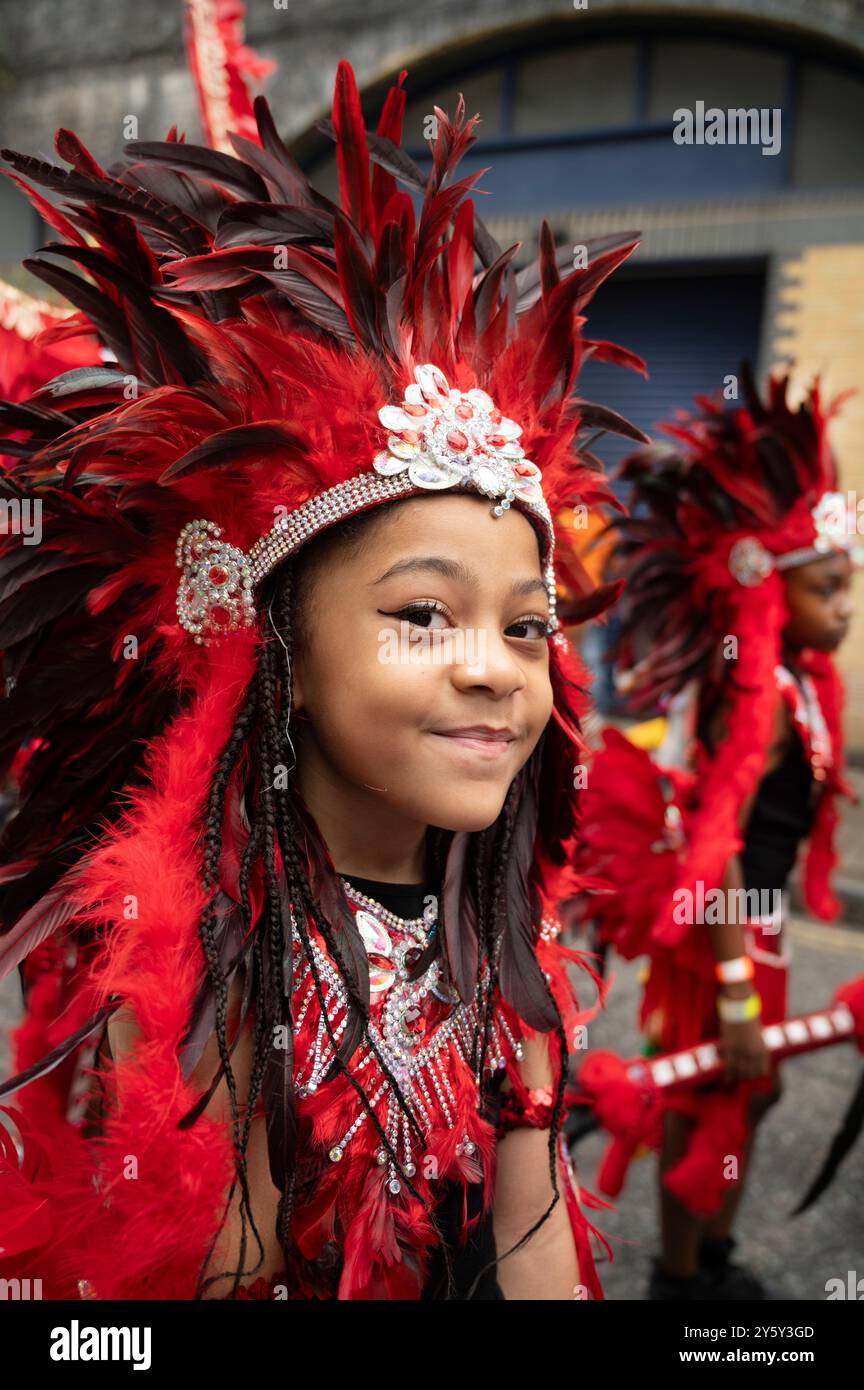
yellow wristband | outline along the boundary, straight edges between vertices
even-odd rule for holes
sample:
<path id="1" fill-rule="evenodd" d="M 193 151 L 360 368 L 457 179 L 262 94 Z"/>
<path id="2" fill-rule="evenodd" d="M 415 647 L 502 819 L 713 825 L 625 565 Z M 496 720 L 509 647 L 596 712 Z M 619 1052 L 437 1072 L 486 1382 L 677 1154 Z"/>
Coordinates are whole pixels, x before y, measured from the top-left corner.
<path id="1" fill-rule="evenodd" d="M 718 995 L 717 1002 L 717 1012 L 722 1021 L 732 1023 L 740 1023 L 754 1020 L 761 1016 L 761 999 L 755 990 L 746 999 L 729 999 Z"/>

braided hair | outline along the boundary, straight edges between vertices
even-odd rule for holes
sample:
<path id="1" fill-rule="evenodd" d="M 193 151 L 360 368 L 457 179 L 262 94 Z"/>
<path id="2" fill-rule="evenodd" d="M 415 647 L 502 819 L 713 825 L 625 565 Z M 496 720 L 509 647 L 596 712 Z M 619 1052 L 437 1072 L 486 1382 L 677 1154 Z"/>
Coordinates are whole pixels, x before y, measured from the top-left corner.
<path id="1" fill-rule="evenodd" d="M 215 998 L 215 1031 L 230 1104 L 235 1158 L 235 1177 L 199 1277 L 198 1298 L 219 1279 L 233 1279 L 229 1297 L 236 1297 L 241 1278 L 259 1270 L 265 1254 L 253 1213 L 247 1168 L 247 1153 L 255 1107 L 270 1067 L 288 1068 L 287 1087 L 293 1105 L 291 921 L 302 943 L 336 1068 L 348 1078 L 406 1188 L 429 1209 L 399 1159 L 333 1031 L 309 933 L 309 920 L 315 923 L 345 989 L 349 1015 L 359 1019 L 361 1039 L 370 1047 L 410 1125 L 417 1127 L 397 1081 L 368 1032 L 367 1011 L 340 947 L 339 932 L 311 893 L 307 867 L 298 848 L 315 828 L 300 818 L 290 779 L 281 778 L 286 748 L 293 752 L 289 731 L 293 694 L 292 658 L 309 643 L 312 579 L 333 551 L 357 550 L 368 541 L 370 527 L 383 511 L 402 504 L 398 501 L 346 519 L 312 540 L 275 572 L 262 594 L 262 606 L 272 620 L 273 637 L 264 643 L 256 670 L 212 779 L 203 834 L 205 887 L 214 894 L 201 916 L 199 929 L 209 982 Z M 469 1062 L 478 1082 L 481 1114 L 494 1119 L 494 1102 L 484 1069 L 492 1031 L 502 940 L 507 928 L 505 865 L 522 806 L 519 777 L 515 778 L 496 822 L 470 836 L 468 867 L 477 906 L 478 953 L 475 1022 Z M 254 1029 L 248 1092 L 242 1122 L 228 1036 L 229 979 L 218 947 L 216 899 L 227 792 L 236 769 L 243 776 L 249 832 L 240 871 L 240 898 L 245 932 L 251 939 L 248 989 L 254 1005 Z M 513 1253 L 545 1222 L 559 1199 L 556 1154 L 569 1056 L 563 1020 L 544 976 L 544 985 L 555 1015 L 562 1060 L 549 1139 L 549 1164 L 554 1196 L 545 1213 L 506 1255 Z M 241 1236 L 236 1270 L 203 1277 L 239 1183 Z M 287 1265 L 293 1252 L 289 1229 L 296 1201 L 296 1169 L 288 1153 L 278 1173 L 280 1192 L 275 1231 Z M 436 881 L 441 881 L 452 832 L 430 826 L 427 844 Z M 265 892 L 260 922 L 253 924 L 249 885 L 255 864 L 261 862 Z M 412 977 L 423 973 L 442 948 L 440 932 L 412 968 Z M 249 1225 L 259 1248 L 253 1267 L 245 1268 Z M 442 1244 L 448 1298 L 455 1288 L 447 1244 Z M 279 1057 L 272 1038 L 277 1027 L 288 1043 Z M 279 883 L 275 855 L 277 841 L 284 868 L 284 884 Z M 280 1133 L 292 1134 L 293 1115 L 286 1115 Z M 542 736 L 528 764 L 542 756 Z M 489 972 L 484 988 L 483 963 L 488 960 Z M 468 1295 L 469 1299 L 485 1269 L 479 1273 Z"/>

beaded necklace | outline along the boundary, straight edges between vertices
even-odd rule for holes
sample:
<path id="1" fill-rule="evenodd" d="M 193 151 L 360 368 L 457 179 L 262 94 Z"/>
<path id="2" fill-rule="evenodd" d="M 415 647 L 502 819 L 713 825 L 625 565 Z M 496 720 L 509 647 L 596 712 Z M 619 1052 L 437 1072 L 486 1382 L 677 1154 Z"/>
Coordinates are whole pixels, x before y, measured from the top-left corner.
<path id="1" fill-rule="evenodd" d="M 434 901 L 429 903 L 420 917 L 412 919 L 404 919 L 388 909 L 374 899 L 366 895 L 353 886 L 345 876 L 340 875 L 347 897 L 358 906 L 374 916 L 379 921 L 400 931 L 417 936 L 425 945 L 427 940 L 437 928 L 437 911 Z"/>
<path id="2" fill-rule="evenodd" d="M 816 782 L 825 781 L 829 769 L 833 764 L 833 754 L 831 737 L 819 703 L 818 695 L 814 683 L 806 673 L 800 673 L 797 679 L 785 665 L 779 664 L 774 668 L 778 688 L 789 704 L 794 724 L 800 735 Z"/>
<path id="3" fill-rule="evenodd" d="M 360 1044 L 350 1063 L 355 1076 L 368 1075 L 367 1098 L 371 1109 L 380 1106 L 381 1125 L 408 1178 L 416 1174 L 415 1136 L 406 1114 L 393 1096 L 391 1084 L 378 1063 L 376 1049 L 395 1078 L 408 1110 L 425 1139 L 434 1126 L 456 1127 L 458 1105 L 451 1072 L 456 1058 L 473 1074 L 479 1095 L 479 1080 L 471 1061 L 478 1016 L 476 1000 L 463 1004 L 453 987 L 442 959 L 435 959 L 417 979 L 408 979 L 413 962 L 438 926 L 434 903 L 429 904 L 420 918 L 402 919 L 342 879 L 369 959 L 371 1004 L 367 1038 Z M 314 939 L 310 951 L 323 986 L 327 1018 L 337 1047 L 348 1020 L 348 995 L 342 977 Z M 333 1063 L 334 1051 L 323 1016 L 296 1073 L 298 1097 L 314 1095 Z M 506 1067 L 508 1056 L 522 1060 L 522 1046 L 500 1014 L 493 1016 L 484 1070 L 491 1074 Z M 295 1034 L 300 1032 L 316 993 L 310 963 L 305 959 L 295 973 L 295 993 L 300 997 L 295 1013 Z M 358 1112 L 339 1139 L 327 1150 L 330 1161 L 338 1164 L 369 1115 L 358 1101 Z M 403 1184 L 388 1152 L 383 1146 L 374 1154 L 378 1164 L 387 1166 L 387 1191 L 397 1197 Z M 456 1151 L 470 1157 L 477 1146 L 463 1129 Z M 305 956 L 292 914 L 292 935 L 294 952 Z M 485 993 L 490 977 L 488 961 L 483 964 L 481 987 Z"/>

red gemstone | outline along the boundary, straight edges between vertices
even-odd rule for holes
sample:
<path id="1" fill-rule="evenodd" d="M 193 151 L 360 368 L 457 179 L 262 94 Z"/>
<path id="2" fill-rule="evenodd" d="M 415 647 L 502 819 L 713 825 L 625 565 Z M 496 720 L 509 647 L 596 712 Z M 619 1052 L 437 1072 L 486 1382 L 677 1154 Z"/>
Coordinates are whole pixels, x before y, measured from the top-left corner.
<path id="1" fill-rule="evenodd" d="M 488 437 L 488 443 L 495 448 L 502 448 L 507 442 L 504 436 L 496 434 Z"/>
<path id="2" fill-rule="evenodd" d="M 473 408 L 469 403 L 462 401 L 455 409 L 454 414 L 461 419 L 466 420 L 473 418 Z"/>
<path id="3" fill-rule="evenodd" d="M 218 605 L 211 610 L 211 618 L 214 623 L 219 626 L 227 626 L 230 620 L 230 615 L 227 609 L 220 605 Z"/>
<path id="4" fill-rule="evenodd" d="M 411 445 L 419 445 L 421 437 L 419 433 L 413 430 L 407 429 L 400 431 L 399 436 L 403 441 Z"/>
<path id="5" fill-rule="evenodd" d="M 211 567 L 209 571 L 209 578 L 212 583 L 218 585 L 225 583 L 227 579 L 227 572 L 219 565 Z"/>
<path id="6" fill-rule="evenodd" d="M 196 596 L 194 591 L 190 589 L 186 593 L 186 601 L 191 604 L 194 600 Z"/>
<path id="7" fill-rule="evenodd" d="M 489 418 L 494 425 L 499 425 L 503 417 L 501 411 L 496 408 L 489 412 Z"/>
<path id="8" fill-rule="evenodd" d="M 427 407 L 423 405 L 403 401 L 402 408 L 405 413 L 415 417 L 421 417 L 427 414 Z"/>
<path id="9" fill-rule="evenodd" d="M 530 477 L 533 476 L 533 471 L 530 465 L 520 464 L 513 464 L 513 471 L 521 476 L 526 476 Z"/>
<path id="10" fill-rule="evenodd" d="M 468 447 L 469 441 L 467 437 L 463 432 L 454 429 L 449 431 L 447 435 L 447 443 L 450 448 L 456 451 L 465 451 Z"/>

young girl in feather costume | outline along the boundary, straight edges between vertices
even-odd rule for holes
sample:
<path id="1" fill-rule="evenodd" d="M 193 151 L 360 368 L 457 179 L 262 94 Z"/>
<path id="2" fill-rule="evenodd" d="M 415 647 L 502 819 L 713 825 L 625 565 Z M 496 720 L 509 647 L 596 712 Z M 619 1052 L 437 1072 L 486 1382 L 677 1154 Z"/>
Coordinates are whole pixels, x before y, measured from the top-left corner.
<path id="1" fill-rule="evenodd" d="M 20 966 L 28 1013 L 15 1038 L 17 1076 L 7 1083 L 0 1213 L 3 1274 L 40 1273 L 46 1298 L 601 1298 L 581 1197 L 560 1132 L 568 1058 L 583 1020 L 567 969 L 584 961 L 561 944 L 555 903 L 571 894 L 582 674 L 560 627 L 603 610 L 615 588 L 592 589 L 574 557 L 561 554 L 558 512 L 611 500 L 593 460 L 576 454 L 578 430 L 626 423 L 570 395 L 583 353 L 643 369 L 624 349 L 583 339 L 581 309 L 633 244 L 592 245 L 588 269 L 571 270 L 543 225 L 538 263 L 518 273 L 479 221 L 468 195 L 478 176 L 452 181 L 475 124 L 440 113 L 428 179 L 400 148 L 404 74 L 388 96 L 375 135 L 365 132 L 351 67 L 339 64 L 333 113 L 342 207 L 312 189 L 278 137 L 263 97 L 255 103 L 259 142 L 233 137 L 236 157 L 169 140 L 131 145 L 106 172 L 67 130 L 55 142 L 69 170 L 5 150 L 15 178 L 63 239 L 50 252 L 86 269 L 88 281 L 40 256 L 29 265 L 81 310 L 115 360 L 54 379 L 24 405 L 2 407 L 17 462 L 3 481 L 8 496 L 36 496 L 44 506 L 42 546 L 3 545 L 0 636 L 8 694 L 2 744 L 7 767 L 25 742 L 19 811 L 3 833 L 0 968 Z M 64 212 L 42 200 L 32 181 L 66 195 Z M 556 569 L 569 598 L 556 614 Z"/>
<path id="2" fill-rule="evenodd" d="M 761 1030 L 787 1018 L 786 892 L 800 850 L 804 848 L 803 897 L 812 914 L 831 922 L 841 909 L 831 887 L 838 796 L 853 794 L 843 775 L 842 683 L 832 657 L 849 627 L 856 539 L 828 440 L 828 425 L 841 401 L 826 406 L 817 381 L 795 408 L 789 400 L 789 377 L 771 377 L 760 395 L 745 363 L 739 379 L 742 399 L 731 406 L 705 396 L 663 428 L 673 441 L 638 450 L 622 465 L 631 511 L 617 526 L 616 558 L 626 583 L 615 656 L 635 708 L 665 707 L 669 715 L 666 737 L 654 757 L 611 729 L 592 766 L 585 816 L 584 872 L 609 879 L 616 891 L 597 900 L 597 935 L 627 958 L 647 955 L 649 968 L 639 1016 L 651 1051 L 666 1053 L 718 1038 L 727 1085 L 689 1092 L 668 1102 L 660 1144 L 662 1251 L 654 1263 L 647 1297 L 659 1300 L 760 1300 L 770 1295 L 753 1271 L 731 1260 L 735 1225 L 757 1126 L 781 1094 L 780 1079 Z"/>

